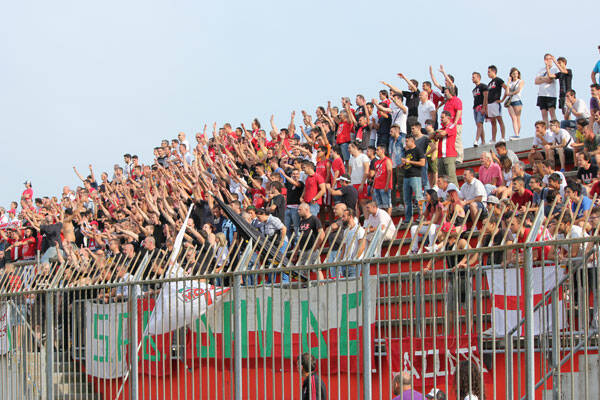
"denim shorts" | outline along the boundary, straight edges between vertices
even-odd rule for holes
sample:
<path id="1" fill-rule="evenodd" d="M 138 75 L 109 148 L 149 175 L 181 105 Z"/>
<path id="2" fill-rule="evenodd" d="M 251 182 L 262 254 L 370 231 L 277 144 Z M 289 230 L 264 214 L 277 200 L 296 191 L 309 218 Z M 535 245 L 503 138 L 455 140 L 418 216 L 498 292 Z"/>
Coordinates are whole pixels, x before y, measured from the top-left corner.
<path id="1" fill-rule="evenodd" d="M 521 100 L 517 100 L 517 101 L 512 102 L 511 101 L 510 106 L 522 106 L 522 104 L 523 104 Z"/>
<path id="2" fill-rule="evenodd" d="M 474 114 L 474 119 L 476 123 L 484 123 L 485 119 L 485 114 L 475 109 L 473 110 Z"/>
<path id="3" fill-rule="evenodd" d="M 378 207 L 381 208 L 391 208 L 391 192 L 390 190 L 380 189 L 374 189 L 374 197 Z"/>

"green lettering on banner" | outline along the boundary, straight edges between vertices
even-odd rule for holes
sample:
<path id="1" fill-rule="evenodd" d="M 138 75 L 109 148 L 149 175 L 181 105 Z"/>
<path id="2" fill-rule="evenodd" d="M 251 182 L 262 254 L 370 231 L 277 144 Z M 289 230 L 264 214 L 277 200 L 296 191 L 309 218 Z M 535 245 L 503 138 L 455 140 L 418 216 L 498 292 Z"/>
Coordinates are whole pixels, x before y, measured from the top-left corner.
<path id="1" fill-rule="evenodd" d="M 232 318 L 232 301 L 223 303 L 223 339 L 223 350 L 225 358 L 231 358 L 231 351 L 233 343 L 232 338 L 232 326 L 231 322 Z"/>
<path id="2" fill-rule="evenodd" d="M 357 339 L 353 340 L 349 340 L 349 335 L 350 329 L 358 329 L 358 321 L 348 321 L 348 311 L 351 309 L 356 309 L 361 305 L 362 299 L 362 290 L 361 292 L 342 295 L 342 311 L 338 337 L 339 337 L 339 354 L 343 356 L 353 356 L 359 354 L 359 342 Z"/>
<path id="3" fill-rule="evenodd" d="M 117 351 L 118 361 L 122 361 L 123 357 L 123 347 L 129 344 L 128 336 L 124 338 L 123 331 L 123 323 L 125 319 L 128 319 L 129 314 L 125 312 L 126 313 L 119 313 L 118 329 L 117 344 Z"/>
<path id="4" fill-rule="evenodd" d="M 207 322 L 206 314 L 204 314 L 200 316 L 200 318 L 196 319 L 196 333 L 197 331 L 196 340 L 196 350 L 200 357 L 204 358 L 209 357 L 215 357 L 216 352 L 215 339 L 214 333 L 211 328 Z M 208 346 L 202 345 L 201 341 L 202 337 L 200 329 L 200 324 L 201 320 L 207 330 L 207 334 Z"/>
<path id="5" fill-rule="evenodd" d="M 283 320 L 283 338 L 284 354 L 284 358 L 289 359 L 292 357 L 292 346 L 291 323 L 291 305 L 290 301 L 285 301 L 283 307 L 284 311 Z"/>
<path id="6" fill-rule="evenodd" d="M 241 328 L 242 336 L 241 340 L 242 344 L 242 358 L 248 358 L 248 352 L 249 354 L 248 345 L 248 338 L 247 315 L 247 301 L 242 299 L 241 302 Z M 236 338 L 233 339 L 236 340 Z"/>
<path id="7" fill-rule="evenodd" d="M 263 337 L 262 322 L 262 313 L 260 305 L 260 299 L 256 297 L 256 307 L 257 329 L 258 337 L 261 353 L 261 357 L 267 357 L 271 356 L 272 351 L 273 347 L 273 301 L 272 297 L 267 297 L 267 308 L 266 327 L 265 332 L 266 338 Z M 266 339 L 266 343 L 263 342 L 263 338 Z"/>
<path id="8" fill-rule="evenodd" d="M 142 352 L 143 356 L 143 360 L 148 360 L 153 362 L 157 362 L 161 361 L 161 354 L 156 343 L 154 339 L 151 335 L 145 335 L 143 339 Z M 143 311 L 143 329 L 145 329 L 148 323 L 149 317 L 152 311 Z M 154 355 L 148 354 L 148 342 L 150 346 L 154 351 Z"/>
<path id="9" fill-rule="evenodd" d="M 310 309 L 309 301 L 301 301 L 302 313 L 301 334 L 302 338 L 302 347 L 304 352 L 310 351 L 312 355 L 318 358 L 327 358 L 327 345 L 323 335 L 319 327 L 319 322 Z M 310 332 L 308 328 L 309 320 L 313 330 L 317 336 L 319 342 L 317 346 L 311 347 L 309 350 L 308 339 Z"/>
<path id="10" fill-rule="evenodd" d="M 93 317 L 93 339 L 105 342 L 104 343 L 104 356 L 99 356 L 96 354 L 93 355 L 93 360 L 99 362 L 109 362 L 109 336 L 105 335 L 99 334 L 98 329 L 98 321 L 104 321 L 108 320 L 108 314 L 100 314 L 96 313 Z"/>

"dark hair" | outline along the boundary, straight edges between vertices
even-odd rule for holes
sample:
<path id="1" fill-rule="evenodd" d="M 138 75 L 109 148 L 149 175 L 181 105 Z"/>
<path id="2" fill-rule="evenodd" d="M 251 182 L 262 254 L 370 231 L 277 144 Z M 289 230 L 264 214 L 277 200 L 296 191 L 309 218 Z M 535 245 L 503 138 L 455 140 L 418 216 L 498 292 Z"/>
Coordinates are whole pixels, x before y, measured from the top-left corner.
<path id="1" fill-rule="evenodd" d="M 484 396 L 483 389 L 480 383 L 480 371 L 476 364 L 468 360 L 464 360 L 459 363 L 456 375 L 456 381 L 459 391 L 459 398 L 464 399 L 470 394 L 477 396 L 478 399 L 483 400 Z"/>
<path id="2" fill-rule="evenodd" d="M 439 201 L 439 199 L 437 191 L 433 189 L 427 189 L 425 192 L 429 195 L 431 199 L 431 203 L 427 205 L 427 209 L 428 211 L 432 211 L 438 205 Z"/>
<path id="3" fill-rule="evenodd" d="M 557 61 L 558 62 L 562 61 L 563 62 L 566 64 L 567 64 L 567 62 L 566 58 L 561 56 L 561 57 L 558 58 Z"/>
<path id="4" fill-rule="evenodd" d="M 594 83 L 596 84 L 592 84 L 591 83 L 590 88 L 593 88 L 597 90 L 600 90 L 600 84 Z"/>
<path id="5" fill-rule="evenodd" d="M 582 189 L 581 185 L 577 182 L 573 180 L 569 180 L 567 184 L 567 188 L 568 188 L 578 195 L 581 195 L 582 191 Z"/>
<path id="6" fill-rule="evenodd" d="M 562 182 L 562 178 L 561 175 L 555 172 L 551 174 L 550 175 L 548 178 L 549 181 L 560 182 L 558 183 Z"/>
<path id="7" fill-rule="evenodd" d="M 475 176 L 475 172 L 473 168 L 467 168 L 463 171 L 465 172 L 469 172 L 474 176 Z"/>
<path id="8" fill-rule="evenodd" d="M 581 126 L 585 128 L 586 127 L 587 127 L 589 123 L 587 119 L 585 118 L 579 118 L 576 120 L 576 124 Z"/>
<path id="9" fill-rule="evenodd" d="M 492 72 L 497 73 L 497 67 L 494 65 L 490 65 L 488 68 L 488 69 L 494 71 Z"/>
<path id="10" fill-rule="evenodd" d="M 476 75 L 480 78 L 481 78 L 481 74 L 478 72 L 473 72 L 472 75 Z"/>
<path id="11" fill-rule="evenodd" d="M 523 185 L 524 183 L 525 182 L 523 177 L 519 176 L 513 178 L 513 182 L 521 182 Z"/>
<path id="12" fill-rule="evenodd" d="M 576 93 L 575 90 L 571 89 L 566 92 L 567 95 L 570 94 L 574 97 L 576 97 Z"/>
<path id="13" fill-rule="evenodd" d="M 425 126 L 426 125 L 434 126 L 435 125 L 435 121 L 431 119 L 427 119 L 425 122 Z"/>
<path id="14" fill-rule="evenodd" d="M 309 353 L 303 353 L 303 354 L 299 356 L 298 360 L 300 365 L 301 365 L 303 372 L 310 373 L 314 373 L 316 370 L 316 364 L 317 362 L 316 358 Z"/>
<path id="15" fill-rule="evenodd" d="M 502 141 L 500 141 L 495 144 L 495 148 L 497 149 L 501 147 L 505 147 L 506 149 L 506 142 Z"/>
<path id="16" fill-rule="evenodd" d="M 367 150 L 371 150 L 375 152 L 376 151 L 376 147 L 375 146 L 369 145 L 367 149 Z"/>
<path id="17" fill-rule="evenodd" d="M 261 127 L 261 125 L 258 119 L 259 118 L 254 118 L 253 122 L 257 125 L 258 129 L 262 128 Z"/>
<path id="18" fill-rule="evenodd" d="M 451 118 L 452 116 L 452 115 L 449 111 L 445 110 L 443 111 L 442 111 L 441 115 L 446 115 L 446 116 Z"/>

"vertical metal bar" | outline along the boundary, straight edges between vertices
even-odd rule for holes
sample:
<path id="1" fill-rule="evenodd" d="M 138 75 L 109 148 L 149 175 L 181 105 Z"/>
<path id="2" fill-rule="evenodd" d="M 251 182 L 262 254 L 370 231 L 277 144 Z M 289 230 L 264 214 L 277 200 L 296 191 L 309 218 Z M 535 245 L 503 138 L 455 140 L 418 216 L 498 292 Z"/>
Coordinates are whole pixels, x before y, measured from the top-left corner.
<path id="1" fill-rule="evenodd" d="M 46 386 L 47 400 L 53 400 L 54 389 L 53 384 L 54 356 L 54 320 L 52 316 L 54 313 L 53 292 L 48 292 L 45 294 L 46 298 L 46 349 Z"/>
<path id="2" fill-rule="evenodd" d="M 527 399 L 531 400 L 535 399 L 535 392 L 534 337 L 534 331 L 533 288 L 533 261 L 532 248 L 528 246 L 525 250 L 524 265 L 524 283 L 525 321 L 526 319 L 525 328 L 526 376 L 525 386 Z"/>
<path id="3" fill-rule="evenodd" d="M 362 348 L 363 354 L 363 399 L 370 399 L 372 392 L 372 383 L 371 360 L 370 353 L 371 355 L 371 331 L 370 326 L 371 322 L 370 309 L 370 298 L 369 271 L 365 270 L 362 274 L 362 283 L 363 299 L 362 303 L 363 323 L 363 344 Z"/>
<path id="4" fill-rule="evenodd" d="M 557 294 L 558 286 L 552 292 L 551 298 L 552 304 L 552 367 L 554 370 L 552 390 L 552 395 L 553 400 L 558 400 L 559 392 L 560 379 L 559 375 L 560 367 L 560 347 L 559 342 L 558 317 L 558 298 Z"/>
<path id="5" fill-rule="evenodd" d="M 233 310 L 234 322 L 234 372 L 235 376 L 234 395 L 234 400 L 242 400 L 242 392 L 243 388 L 242 377 L 242 346 L 241 311 L 241 300 L 240 296 L 241 276 L 236 274 L 233 278 L 233 280 L 234 312 Z"/>
<path id="6" fill-rule="evenodd" d="M 137 308 L 138 294 L 137 285 L 131 285 L 128 287 L 129 303 L 129 315 L 128 319 L 129 335 L 129 358 L 131 365 L 131 369 L 129 383 L 129 396 L 130 400 L 136 400 L 138 397 L 138 353 L 137 349 L 138 337 L 138 312 Z"/>

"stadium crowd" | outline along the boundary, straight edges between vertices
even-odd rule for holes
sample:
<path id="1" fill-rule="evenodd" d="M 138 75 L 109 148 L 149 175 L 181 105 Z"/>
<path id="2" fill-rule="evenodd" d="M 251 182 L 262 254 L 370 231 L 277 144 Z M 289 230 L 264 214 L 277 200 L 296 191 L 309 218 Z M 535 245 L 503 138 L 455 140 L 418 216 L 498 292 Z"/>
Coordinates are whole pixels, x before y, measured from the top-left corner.
<path id="1" fill-rule="evenodd" d="M 27 181 L 20 200 L 0 210 L 0 261 L 3 268 L 13 261 L 35 259 L 39 251 L 41 262 L 58 260 L 75 265 L 109 265 L 118 259 L 137 260 L 142 253 L 171 250 L 190 204 L 194 205 L 186 230 L 183 255 L 195 265 L 193 272 L 221 271 L 238 256 L 234 247 L 245 236 L 217 203 L 217 199 L 227 204 L 263 235 L 276 238 L 277 247 L 286 248 L 293 263 L 315 264 L 317 252 L 302 253 L 302 249 L 328 247 L 329 261 L 361 258 L 377 228 L 383 228 L 388 241 L 399 232 L 391 217 L 402 214 L 401 226 L 423 240 L 413 240 L 409 251 L 415 253 L 470 246 L 460 234 L 472 228 L 484 236 L 483 245 L 525 241 L 533 215 L 543 199 L 547 221 L 537 240 L 563 236 L 579 237 L 592 234 L 600 219 L 600 208 L 593 201 L 600 192 L 600 87 L 595 78 L 600 72 L 600 61 L 593 70 L 590 95 L 575 92 L 571 86 L 573 74 L 565 58 L 545 54 L 540 71 L 533 79 L 538 88 L 537 106 L 540 111 L 532 147 L 525 155 L 515 154 L 506 143 L 521 137 L 521 124 L 523 79 L 519 70 L 512 67 L 505 82 L 493 64 L 484 73 L 472 72 L 472 113 L 477 127 L 475 147 L 486 143 L 486 128 L 491 128 L 492 151 L 481 151 L 481 166 L 456 174 L 464 160 L 462 120 L 468 116 L 452 76 L 440 65 L 439 74 L 430 67 L 430 80 L 421 83 L 399 72 L 403 87 L 384 82 L 375 99 L 356 94 L 354 101 L 345 96 L 338 107 L 330 103 L 297 117 L 293 111 L 287 127 L 277 127 L 272 116 L 267 128 L 256 118 L 249 126 L 213 125 L 211 137 L 206 127 L 191 140 L 183 132 L 153 148 L 154 163 L 142 164 L 137 155 L 124 154 L 123 162 L 97 177 L 91 165 L 85 175 L 74 169 L 82 184 L 75 189 L 65 186 L 59 196 L 35 197 L 31 181 Z M 510 116 L 513 133 L 507 142 L 503 110 Z M 357 274 L 355 269 L 345 268 L 327 273 L 337 276 Z M 89 282 L 102 278 L 97 271 L 86 275 Z M 466 266 L 468 259 L 455 260 L 455 266 Z M 198 248 L 210 249 L 209 253 L 198 254 Z M 567 251 L 560 251 L 559 257 L 569 258 Z M 441 240 L 448 235 L 457 240 Z"/>

